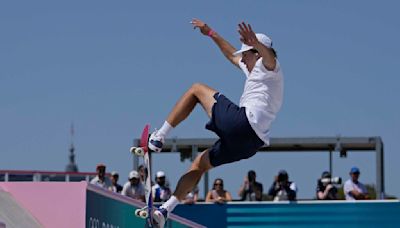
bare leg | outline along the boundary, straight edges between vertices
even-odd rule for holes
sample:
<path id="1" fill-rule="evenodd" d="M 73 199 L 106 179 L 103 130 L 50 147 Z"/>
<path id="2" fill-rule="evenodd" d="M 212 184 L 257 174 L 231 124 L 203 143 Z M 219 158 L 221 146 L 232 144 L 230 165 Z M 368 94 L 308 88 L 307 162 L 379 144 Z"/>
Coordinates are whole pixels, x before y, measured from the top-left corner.
<path id="1" fill-rule="evenodd" d="M 209 117 L 211 117 L 211 110 L 214 103 L 216 102 L 213 96 L 217 91 L 203 84 L 197 83 L 192 85 L 192 86 L 180 99 L 176 104 L 166 120 L 172 127 L 175 127 L 181 122 L 188 117 L 198 102 L 201 104 Z"/>
<path id="2" fill-rule="evenodd" d="M 192 164 L 189 170 L 182 176 L 178 182 L 175 192 L 172 194 L 180 201 L 181 201 L 186 197 L 187 193 L 191 191 L 196 185 L 199 181 L 204 173 L 210 169 L 213 168 L 209 160 L 209 150 L 206 150 L 199 155 L 198 155 Z"/>
<path id="3" fill-rule="evenodd" d="M 163 203 L 160 207 L 161 208 L 153 213 L 153 218 L 155 222 L 159 224 L 160 227 L 164 227 L 164 225 L 169 213 L 171 213 L 178 204 L 186 197 L 187 193 L 193 189 L 200 179 L 204 172 L 208 171 L 209 169 L 213 168 L 209 160 L 209 148 L 196 157 L 189 170 L 182 176 L 178 182 L 176 189 L 173 195 L 169 198 L 167 202 Z"/>

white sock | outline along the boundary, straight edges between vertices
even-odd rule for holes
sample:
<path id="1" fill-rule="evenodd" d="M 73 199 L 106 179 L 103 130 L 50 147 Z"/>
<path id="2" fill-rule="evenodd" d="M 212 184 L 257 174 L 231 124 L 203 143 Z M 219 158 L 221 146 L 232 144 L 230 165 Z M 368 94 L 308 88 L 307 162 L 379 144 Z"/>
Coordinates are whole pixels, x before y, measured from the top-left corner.
<path id="1" fill-rule="evenodd" d="M 168 201 L 163 204 L 160 208 L 165 208 L 168 212 L 172 212 L 176 206 L 180 203 L 178 199 L 173 195 L 172 195 Z"/>
<path id="2" fill-rule="evenodd" d="M 169 132 L 169 131 L 173 129 L 173 127 L 166 121 L 165 121 L 161 128 L 158 130 L 157 135 L 165 138 L 165 137 Z"/>

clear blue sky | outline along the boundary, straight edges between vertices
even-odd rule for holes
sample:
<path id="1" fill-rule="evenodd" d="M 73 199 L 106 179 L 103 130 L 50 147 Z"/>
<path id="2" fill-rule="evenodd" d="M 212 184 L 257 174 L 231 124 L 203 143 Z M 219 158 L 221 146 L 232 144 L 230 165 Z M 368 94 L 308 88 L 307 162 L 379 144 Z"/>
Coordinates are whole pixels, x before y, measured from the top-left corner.
<path id="1" fill-rule="evenodd" d="M 96 163 L 103 162 L 108 165 L 108 171 L 115 170 L 121 172 L 121 182 L 125 181 L 132 164 L 128 150 L 133 139 L 138 137 L 144 124 L 148 122 L 158 128 L 181 94 L 194 82 L 206 83 L 238 102 L 243 89 L 244 75 L 227 62 L 209 38 L 202 36 L 190 26 L 189 21 L 194 17 L 202 19 L 234 45 L 240 47 L 237 24 L 243 20 L 252 24 L 254 30 L 272 36 L 285 76 L 285 99 L 282 109 L 272 127 L 272 137 L 333 136 L 381 136 L 385 144 L 386 192 L 400 197 L 400 185 L 398 181 L 400 156 L 397 142 L 400 135 L 400 109 L 398 100 L 400 93 L 399 65 L 400 61 L 400 29 L 399 1 L 388 1 L 264 1 L 257 1 L 128 1 L 0 1 L 0 169 L 29 169 L 63 171 L 68 161 L 69 128 L 72 121 L 75 125 L 76 160 L 81 171 L 94 171 Z M 259 180 L 266 189 L 279 169 L 287 169 L 291 179 L 298 183 L 300 199 L 314 197 L 315 184 L 322 171 L 328 169 L 328 155 L 311 153 L 301 154 L 288 153 L 282 154 L 257 155 L 251 159 L 212 170 L 210 178 L 221 177 L 225 179 L 227 188 L 235 196 L 245 174 L 250 168 L 257 171 Z M 347 159 L 334 158 L 334 174 L 347 179 L 349 170 L 353 164 L 361 168 L 361 182 L 375 183 L 375 158 L 373 153 L 365 154 L 350 153 Z M 214 135 L 203 128 L 207 119 L 201 108 L 197 108 L 189 119 L 172 132 L 171 136 L 186 137 L 213 137 Z M 155 156 L 154 168 L 166 170 L 173 187 L 179 175 L 190 165 L 179 163 L 178 154 Z"/>

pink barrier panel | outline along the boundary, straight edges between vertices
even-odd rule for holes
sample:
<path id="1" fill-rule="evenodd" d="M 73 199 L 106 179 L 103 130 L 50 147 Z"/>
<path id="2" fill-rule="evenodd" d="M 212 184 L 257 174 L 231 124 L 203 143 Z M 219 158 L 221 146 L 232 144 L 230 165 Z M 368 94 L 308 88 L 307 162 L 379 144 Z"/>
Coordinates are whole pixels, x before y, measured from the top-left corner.
<path id="1" fill-rule="evenodd" d="M 87 182 L 68 182 L 70 183 L 58 182 L 0 182 L 0 187 L 11 194 L 19 204 L 27 210 L 45 227 L 59 227 L 63 228 L 78 227 L 85 227 L 86 194 Z"/>

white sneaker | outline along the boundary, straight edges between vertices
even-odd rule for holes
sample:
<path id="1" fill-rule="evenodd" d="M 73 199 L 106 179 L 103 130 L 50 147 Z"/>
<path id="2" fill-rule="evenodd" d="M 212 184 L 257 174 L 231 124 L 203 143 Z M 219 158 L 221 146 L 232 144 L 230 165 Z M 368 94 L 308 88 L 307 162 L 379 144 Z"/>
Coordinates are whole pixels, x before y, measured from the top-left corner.
<path id="1" fill-rule="evenodd" d="M 160 228 L 164 228 L 167 218 L 168 220 L 169 212 L 164 208 L 158 208 L 160 209 L 156 209 L 153 214 L 153 220 L 158 224 L 156 225 Z"/>
<path id="2" fill-rule="evenodd" d="M 164 142 L 165 142 L 164 137 L 157 135 L 157 130 L 155 130 L 150 136 L 148 144 L 149 149 L 153 151 L 160 152 L 161 152 Z"/>

